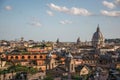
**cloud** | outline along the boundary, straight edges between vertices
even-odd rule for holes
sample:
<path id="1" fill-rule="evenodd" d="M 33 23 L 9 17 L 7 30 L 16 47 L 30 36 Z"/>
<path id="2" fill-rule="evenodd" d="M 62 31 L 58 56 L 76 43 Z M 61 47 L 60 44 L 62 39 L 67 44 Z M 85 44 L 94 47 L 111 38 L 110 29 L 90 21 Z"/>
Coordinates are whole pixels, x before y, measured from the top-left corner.
<path id="1" fill-rule="evenodd" d="M 49 11 L 46 11 L 49 16 L 54 16 L 53 12 Z"/>
<path id="2" fill-rule="evenodd" d="M 29 24 L 33 26 L 40 27 L 42 26 L 42 23 L 41 25 L 40 20 L 35 17 L 33 17 L 31 22 Z"/>
<path id="3" fill-rule="evenodd" d="M 104 1 L 101 3 L 106 7 L 110 9 L 114 9 L 116 6 L 113 4 L 115 3 Z"/>
<path id="4" fill-rule="evenodd" d="M 56 4 L 50 3 L 52 4 L 48 4 L 49 8 L 51 8 L 53 10 L 65 13 L 74 15 L 87 16 L 91 15 L 91 13 L 86 9 L 82 8 L 78 8 L 74 7 L 70 8 L 70 9 L 64 6 L 63 7 L 55 5 Z"/>
<path id="5" fill-rule="evenodd" d="M 5 10 L 9 10 L 8 11 L 12 10 L 12 7 L 10 6 L 5 6 Z"/>
<path id="6" fill-rule="evenodd" d="M 71 24 L 73 22 L 68 20 L 64 20 L 59 22 L 61 23 L 59 24 Z"/>
<path id="7" fill-rule="evenodd" d="M 36 21 L 32 22 L 31 21 L 31 25 L 39 27 L 41 27 L 41 23 L 39 22 L 34 22 Z"/>
<path id="8" fill-rule="evenodd" d="M 120 11 L 110 11 L 102 10 L 101 13 L 102 15 L 114 17 L 119 17 L 120 15 Z"/>
<path id="9" fill-rule="evenodd" d="M 115 0 L 115 4 L 120 5 L 120 0 Z"/>

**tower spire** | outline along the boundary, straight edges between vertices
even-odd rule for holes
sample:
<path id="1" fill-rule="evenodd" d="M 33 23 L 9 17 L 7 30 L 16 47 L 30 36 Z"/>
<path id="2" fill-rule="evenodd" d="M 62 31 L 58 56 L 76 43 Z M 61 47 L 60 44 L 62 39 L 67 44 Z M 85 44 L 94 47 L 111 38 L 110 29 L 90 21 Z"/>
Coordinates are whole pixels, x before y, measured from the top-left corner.
<path id="1" fill-rule="evenodd" d="M 78 45 L 81 41 L 80 42 L 80 37 L 78 37 L 77 42 Z"/>
<path id="2" fill-rule="evenodd" d="M 56 43 L 59 43 L 59 39 L 58 37 Z"/>
<path id="3" fill-rule="evenodd" d="M 100 32 L 99 23 L 97 27 L 97 32 Z"/>

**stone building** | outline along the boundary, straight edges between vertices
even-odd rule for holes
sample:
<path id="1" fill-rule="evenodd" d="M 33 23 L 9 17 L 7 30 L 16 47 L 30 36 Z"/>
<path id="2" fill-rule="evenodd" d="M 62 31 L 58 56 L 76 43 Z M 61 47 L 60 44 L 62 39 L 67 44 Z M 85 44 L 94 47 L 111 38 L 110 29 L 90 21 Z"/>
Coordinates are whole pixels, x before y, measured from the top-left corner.
<path id="1" fill-rule="evenodd" d="M 51 52 L 47 55 L 46 62 L 46 70 L 48 70 L 52 69 L 56 67 L 56 61 L 53 57 L 52 53 Z"/>
<path id="2" fill-rule="evenodd" d="M 65 64 L 66 70 L 66 71 L 71 72 L 69 73 L 75 72 L 75 60 L 74 60 L 72 55 L 70 54 L 72 53 L 68 53 L 66 56 Z"/>

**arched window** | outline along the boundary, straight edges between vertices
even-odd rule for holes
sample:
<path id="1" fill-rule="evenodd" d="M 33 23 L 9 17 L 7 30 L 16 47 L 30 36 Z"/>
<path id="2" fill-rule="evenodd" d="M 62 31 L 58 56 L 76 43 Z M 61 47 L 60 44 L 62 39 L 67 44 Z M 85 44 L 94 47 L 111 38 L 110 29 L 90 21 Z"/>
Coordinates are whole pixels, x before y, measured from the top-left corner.
<path id="1" fill-rule="evenodd" d="M 15 59 L 18 59 L 18 56 L 15 56 Z"/>
<path id="2" fill-rule="evenodd" d="M 42 58 L 44 57 L 40 55 L 40 58 Z"/>
<path id="3" fill-rule="evenodd" d="M 11 56 L 11 59 L 13 59 L 13 56 Z"/>
<path id="4" fill-rule="evenodd" d="M 38 58 L 36 57 L 38 56 L 34 56 L 34 59 Z"/>
<path id="5" fill-rule="evenodd" d="M 22 56 L 22 60 L 23 59 L 26 57 Z"/>
<path id="6" fill-rule="evenodd" d="M 32 56 L 28 56 L 28 59 L 32 58 L 30 57 Z"/>

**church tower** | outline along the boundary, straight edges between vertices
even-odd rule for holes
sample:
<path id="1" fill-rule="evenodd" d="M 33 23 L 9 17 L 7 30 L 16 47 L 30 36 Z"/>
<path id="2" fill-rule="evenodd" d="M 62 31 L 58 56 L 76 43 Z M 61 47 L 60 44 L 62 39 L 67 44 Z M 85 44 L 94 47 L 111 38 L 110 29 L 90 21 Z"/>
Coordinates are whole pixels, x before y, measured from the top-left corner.
<path id="1" fill-rule="evenodd" d="M 24 37 L 21 37 L 20 41 L 23 42 L 24 41 Z"/>
<path id="2" fill-rule="evenodd" d="M 78 37 L 77 41 L 77 45 L 79 45 L 81 41 L 80 42 L 80 37 Z"/>
<path id="3" fill-rule="evenodd" d="M 68 53 L 66 56 L 65 64 L 66 70 L 67 71 L 70 73 L 75 72 L 75 60 L 74 60 L 72 55 L 70 54 L 72 53 Z"/>
<path id="4" fill-rule="evenodd" d="M 54 58 L 52 57 L 52 53 L 51 52 L 47 55 L 46 62 L 46 70 L 48 70 L 52 69 L 56 67 L 56 62 Z"/>
<path id="5" fill-rule="evenodd" d="M 58 37 L 56 43 L 58 44 L 59 43 L 59 39 Z"/>
<path id="6" fill-rule="evenodd" d="M 104 46 L 104 39 L 103 35 L 100 30 L 99 25 L 99 23 L 96 31 L 93 35 L 92 40 L 92 46 L 96 48 L 99 48 Z"/>

